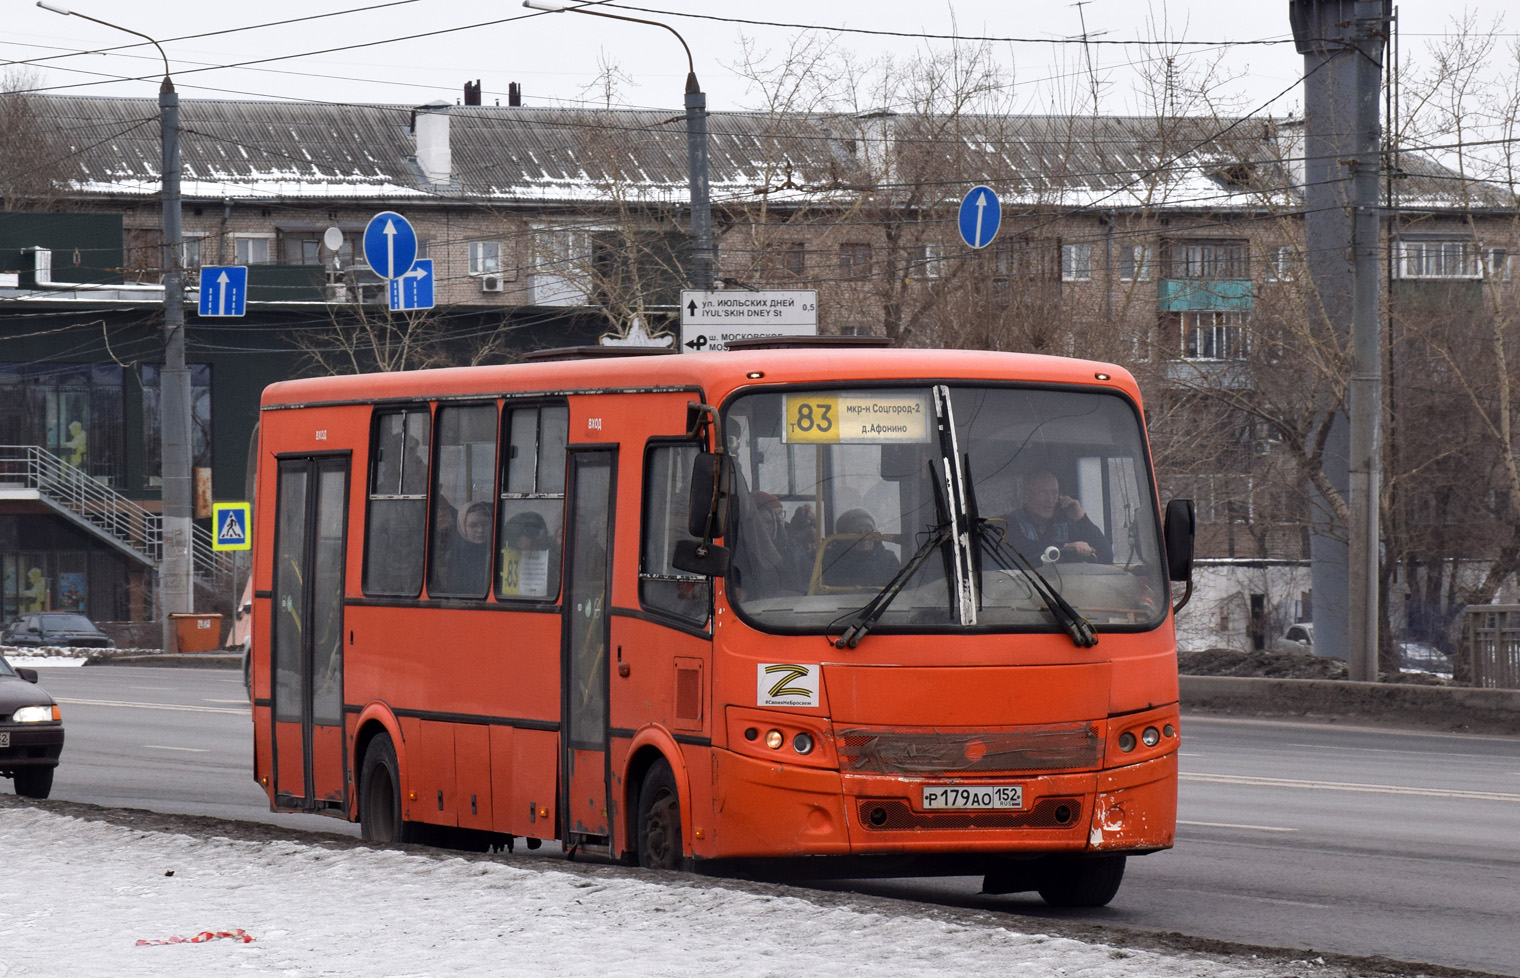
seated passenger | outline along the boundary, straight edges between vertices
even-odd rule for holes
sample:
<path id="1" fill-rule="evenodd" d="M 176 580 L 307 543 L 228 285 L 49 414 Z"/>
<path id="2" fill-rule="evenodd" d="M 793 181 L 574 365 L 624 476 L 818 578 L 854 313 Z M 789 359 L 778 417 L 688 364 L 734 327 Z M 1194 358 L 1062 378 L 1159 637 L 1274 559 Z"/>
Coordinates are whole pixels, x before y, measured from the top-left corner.
<path id="1" fill-rule="evenodd" d="M 1112 563 L 1112 549 L 1101 529 L 1087 517 L 1080 502 L 1072 497 L 1061 494 L 1056 476 L 1048 470 L 1037 470 L 1028 474 L 1021 480 L 1019 491 L 1021 506 L 1007 517 L 1007 540 L 1032 563 L 1039 565 L 1045 552 L 1052 547 L 1059 549 L 1063 560 Z"/>
<path id="2" fill-rule="evenodd" d="M 856 508 L 842 513 L 835 521 L 837 536 L 826 544 L 820 568 L 819 583 L 831 587 L 879 587 L 886 584 L 900 569 L 900 562 L 880 540 L 873 517 L 865 510 Z"/>
<path id="3" fill-rule="evenodd" d="M 779 498 L 769 492 L 755 491 L 742 499 L 740 520 L 741 536 L 735 550 L 735 584 L 751 597 L 765 597 L 804 592 L 812 568 L 805 566 L 798 548 L 788 531 L 783 504 Z"/>

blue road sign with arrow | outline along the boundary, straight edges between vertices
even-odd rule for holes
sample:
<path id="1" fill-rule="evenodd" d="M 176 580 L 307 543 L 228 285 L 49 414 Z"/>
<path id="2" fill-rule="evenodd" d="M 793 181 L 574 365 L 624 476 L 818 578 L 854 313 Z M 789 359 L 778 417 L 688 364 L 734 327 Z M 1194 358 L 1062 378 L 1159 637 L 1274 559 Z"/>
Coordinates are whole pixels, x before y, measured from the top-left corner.
<path id="1" fill-rule="evenodd" d="M 960 235 L 968 246 L 979 249 L 991 243 L 999 229 L 1001 218 L 1001 207 L 999 199 L 993 190 L 983 185 L 978 185 L 969 191 L 960 205 L 958 220 Z"/>
<path id="2" fill-rule="evenodd" d="M 434 290 L 433 261 L 429 259 L 417 259 L 410 270 L 389 282 L 389 310 L 396 311 L 424 310 L 434 308 Z"/>
<path id="3" fill-rule="evenodd" d="M 416 233 L 410 223 L 398 213 L 386 211 L 374 216 L 367 225 L 363 237 L 363 250 L 370 269 L 383 278 L 389 280 L 400 278 L 412 268 L 417 256 L 418 244 Z"/>
<path id="4" fill-rule="evenodd" d="M 199 313 L 202 317 L 241 317 L 245 315 L 248 271 L 246 266 L 204 266 L 200 272 Z"/>

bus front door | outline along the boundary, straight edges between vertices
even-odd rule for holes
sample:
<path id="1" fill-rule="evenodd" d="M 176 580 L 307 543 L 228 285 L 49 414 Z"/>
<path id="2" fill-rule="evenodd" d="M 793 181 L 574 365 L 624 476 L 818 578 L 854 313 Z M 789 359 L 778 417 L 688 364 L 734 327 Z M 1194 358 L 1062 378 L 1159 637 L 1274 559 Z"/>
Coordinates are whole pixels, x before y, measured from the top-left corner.
<path id="1" fill-rule="evenodd" d="M 347 809 L 344 772 L 346 768 L 343 701 L 343 608 L 347 485 L 350 465 L 347 457 L 281 458 L 278 471 L 272 635 L 275 801 L 280 808 L 344 813 Z"/>
<path id="2" fill-rule="evenodd" d="M 608 662 L 611 553 L 615 476 L 614 453 L 606 450 L 574 451 L 570 459 L 571 503 L 568 552 L 565 642 L 562 671 L 563 681 L 561 783 L 562 841 L 568 849 L 586 846 L 600 848 L 610 845 L 609 817 L 608 696 L 610 677 Z"/>

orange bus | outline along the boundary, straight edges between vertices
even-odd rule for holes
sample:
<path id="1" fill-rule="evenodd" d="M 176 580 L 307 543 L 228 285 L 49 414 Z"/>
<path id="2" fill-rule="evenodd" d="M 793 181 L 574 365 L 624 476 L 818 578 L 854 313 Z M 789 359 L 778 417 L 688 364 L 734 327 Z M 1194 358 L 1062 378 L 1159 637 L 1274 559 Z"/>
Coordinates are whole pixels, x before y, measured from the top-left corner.
<path id="1" fill-rule="evenodd" d="M 1173 845 L 1180 724 L 1170 581 L 1186 581 L 1192 557 L 1192 504 L 1157 501 L 1136 383 L 1122 367 L 1070 359 L 984 352 L 797 346 L 687 355 L 547 357 L 519 364 L 299 380 L 271 385 L 262 396 L 254 554 L 254 774 L 276 811 L 317 812 L 360 822 L 364 838 L 475 847 L 556 841 L 567 850 L 669 869 L 709 860 L 754 860 L 785 875 L 981 874 L 988 892 L 1035 890 L 1055 905 L 1103 905 L 1117 892 L 1126 857 Z"/>

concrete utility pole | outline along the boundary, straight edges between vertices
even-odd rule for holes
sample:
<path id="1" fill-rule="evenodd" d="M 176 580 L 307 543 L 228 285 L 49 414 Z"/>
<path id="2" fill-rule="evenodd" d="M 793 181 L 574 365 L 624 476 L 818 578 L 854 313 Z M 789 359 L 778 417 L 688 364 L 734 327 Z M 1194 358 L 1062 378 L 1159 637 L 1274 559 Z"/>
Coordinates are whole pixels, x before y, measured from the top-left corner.
<path id="1" fill-rule="evenodd" d="M 165 363 L 159 377 L 160 406 L 162 513 L 162 553 L 159 570 L 159 603 L 164 651 L 178 651 L 177 631 L 172 614 L 193 612 L 190 416 L 191 394 L 184 337 L 184 294 L 181 256 L 182 226 L 180 185 L 179 104 L 165 52 L 155 39 L 137 31 L 40 0 L 37 6 L 65 16 L 74 16 L 145 39 L 154 45 L 163 59 L 165 71 L 159 94 L 161 130 L 163 299 Z"/>
<path id="2" fill-rule="evenodd" d="M 694 288 L 701 291 L 711 291 L 715 278 L 715 263 L 709 189 L 709 169 L 706 98 L 698 82 L 690 49 L 681 34 L 668 25 L 660 22 L 610 13 L 585 7 L 571 7 L 542 0 L 524 0 L 523 7 L 548 12 L 571 12 L 660 27 L 675 35 L 687 55 L 689 68 L 684 97 L 687 127 L 687 147 L 691 221 L 692 279 Z"/>
<path id="3" fill-rule="evenodd" d="M 1379 315 L 1379 213 L 1377 203 L 1380 124 L 1379 88 L 1392 11 L 1392 0 L 1290 0 L 1290 18 L 1297 47 L 1305 61 L 1305 232 L 1309 273 L 1332 329 L 1351 340 L 1352 357 L 1347 416 L 1335 416 L 1323 463 L 1330 482 L 1348 499 L 1350 526 L 1340 528 L 1321 499 L 1311 535 L 1315 636 L 1317 654 L 1346 658 L 1352 679 L 1376 681 L 1379 622 L 1378 594 L 1382 387 Z"/>

